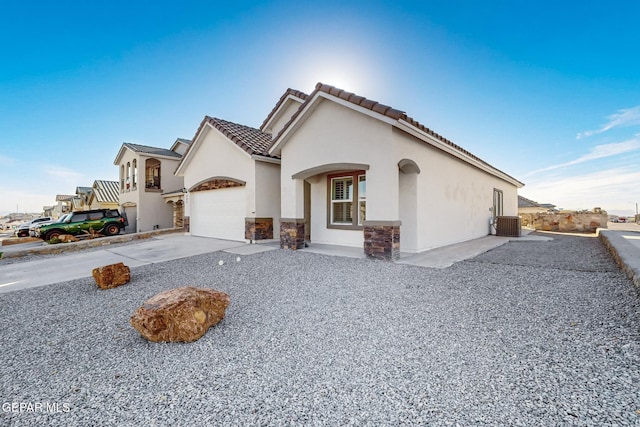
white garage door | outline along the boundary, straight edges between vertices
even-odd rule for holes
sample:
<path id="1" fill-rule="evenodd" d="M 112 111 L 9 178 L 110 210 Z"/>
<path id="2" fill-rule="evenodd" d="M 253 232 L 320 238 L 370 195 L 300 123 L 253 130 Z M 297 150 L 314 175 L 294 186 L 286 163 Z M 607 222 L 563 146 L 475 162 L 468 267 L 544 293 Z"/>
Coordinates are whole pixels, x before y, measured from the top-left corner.
<path id="1" fill-rule="evenodd" d="M 245 218 L 246 214 L 245 207 L 245 187 L 236 187 L 193 192 L 191 196 L 190 230 L 192 235 L 232 240 L 244 240 L 245 232 Z"/>

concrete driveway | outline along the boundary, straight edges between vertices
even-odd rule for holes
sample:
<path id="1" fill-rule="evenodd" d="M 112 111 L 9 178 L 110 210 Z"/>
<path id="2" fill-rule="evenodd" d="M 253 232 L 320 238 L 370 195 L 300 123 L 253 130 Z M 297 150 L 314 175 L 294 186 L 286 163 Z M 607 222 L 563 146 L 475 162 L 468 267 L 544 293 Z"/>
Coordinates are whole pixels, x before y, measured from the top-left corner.
<path id="1" fill-rule="evenodd" d="M 155 236 L 151 238 L 137 241 L 122 245 L 109 245 L 88 251 L 65 253 L 54 256 L 34 259 L 24 262 L 6 263 L 0 263 L 0 293 L 58 283 L 86 277 L 90 277 L 94 268 L 110 264 L 121 262 L 130 267 L 135 267 L 189 257 L 201 254 L 225 250 L 233 253 L 248 254 L 273 249 L 273 246 L 259 245 L 248 245 L 243 242 L 220 240 L 173 233 Z M 28 243 L 24 245 L 35 245 Z"/>

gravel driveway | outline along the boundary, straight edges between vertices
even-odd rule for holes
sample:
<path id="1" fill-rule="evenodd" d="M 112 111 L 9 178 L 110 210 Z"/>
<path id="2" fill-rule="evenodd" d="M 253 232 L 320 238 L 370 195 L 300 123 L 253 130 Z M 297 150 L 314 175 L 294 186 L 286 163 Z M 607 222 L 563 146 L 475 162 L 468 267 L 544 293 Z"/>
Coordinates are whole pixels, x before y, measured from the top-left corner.
<path id="1" fill-rule="evenodd" d="M 109 291 L 98 291 L 91 278 L 0 295 L 0 361 L 0 425 L 120 426 L 269 425 L 520 425 L 524 426 L 587 425 L 640 425 L 640 302 L 636 291 L 595 238 L 555 236 L 552 242 L 513 242 L 443 270 L 280 250 L 242 257 L 220 252 L 132 269 L 132 283 Z M 185 285 L 210 287 L 230 293 L 232 301 L 225 319 L 195 344 L 155 344 L 144 341 L 127 321 L 140 303 L 162 290 Z"/>

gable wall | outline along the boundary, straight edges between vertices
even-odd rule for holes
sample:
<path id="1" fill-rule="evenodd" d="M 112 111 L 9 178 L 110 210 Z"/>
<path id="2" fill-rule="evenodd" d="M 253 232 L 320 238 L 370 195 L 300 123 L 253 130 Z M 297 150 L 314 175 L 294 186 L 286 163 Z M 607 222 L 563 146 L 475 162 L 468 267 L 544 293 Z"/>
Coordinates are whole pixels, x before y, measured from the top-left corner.
<path id="1" fill-rule="evenodd" d="M 188 189 L 205 180 L 215 177 L 226 177 L 246 182 L 245 190 L 247 198 L 246 203 L 247 209 L 246 216 L 251 217 L 256 209 L 255 202 L 255 186 L 256 178 L 254 162 L 247 153 L 243 152 L 232 142 L 215 130 L 208 127 L 205 133 L 201 136 L 202 140 L 198 141 L 198 146 L 192 147 L 198 150 L 191 153 L 191 159 L 184 171 L 184 186 Z M 185 204 L 185 215 L 190 217 L 191 213 L 188 197 Z"/>
<path id="2" fill-rule="evenodd" d="M 397 203 L 390 203 L 389 200 L 397 200 L 398 178 L 388 160 L 392 156 L 391 126 L 373 118 L 333 102 L 322 100 L 282 148 L 282 218 L 303 218 L 302 204 L 295 200 L 294 194 L 301 196 L 299 183 L 295 183 L 291 176 L 301 171 L 332 163 L 360 163 L 370 165 L 367 174 L 367 214 L 369 220 L 382 220 L 397 219 L 398 213 Z M 312 200 L 312 207 L 320 202 Z M 312 190 L 314 195 L 322 192 Z M 324 199 L 326 204 L 326 193 Z"/>
<path id="3" fill-rule="evenodd" d="M 291 118 L 298 109 L 302 103 L 290 99 L 285 102 L 285 104 L 281 107 L 281 111 L 278 112 L 277 117 L 271 124 L 268 129 L 265 129 L 266 133 L 270 133 L 272 136 L 276 136 L 284 126 Z"/>

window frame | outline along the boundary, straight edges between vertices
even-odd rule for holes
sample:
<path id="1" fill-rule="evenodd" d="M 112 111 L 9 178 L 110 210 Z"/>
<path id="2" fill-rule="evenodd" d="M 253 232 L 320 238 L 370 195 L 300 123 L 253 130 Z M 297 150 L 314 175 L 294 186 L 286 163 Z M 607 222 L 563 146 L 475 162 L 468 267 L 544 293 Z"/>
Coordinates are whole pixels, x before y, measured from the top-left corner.
<path id="1" fill-rule="evenodd" d="M 361 216 L 360 203 L 363 202 L 365 207 L 365 220 L 366 218 L 366 171 L 361 170 L 355 171 L 347 171 L 340 173 L 336 173 L 327 175 L 327 228 L 333 229 L 352 230 L 362 230 L 363 228 Z M 337 202 L 333 200 L 333 182 L 340 179 L 351 179 L 352 185 L 352 190 L 350 199 L 343 202 L 351 202 L 351 223 L 337 223 L 333 222 L 333 205 Z M 365 199 L 361 198 L 359 192 L 360 177 L 364 178 L 365 188 Z"/>
<path id="2" fill-rule="evenodd" d="M 495 188 L 493 190 L 493 217 L 494 221 L 498 216 L 503 216 L 504 212 L 504 194 L 502 190 Z"/>

